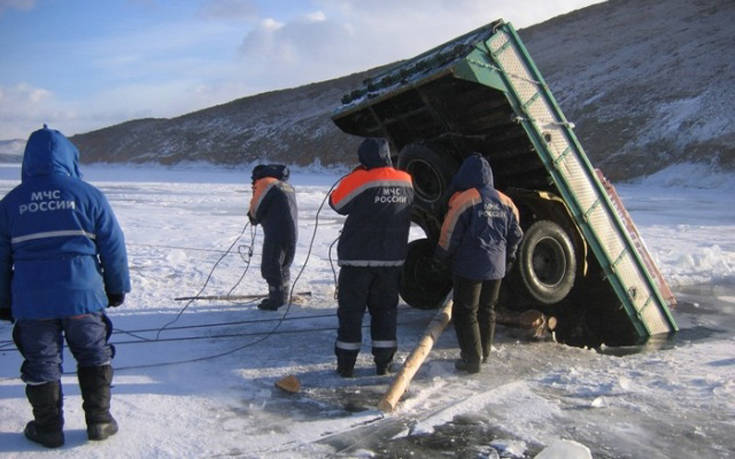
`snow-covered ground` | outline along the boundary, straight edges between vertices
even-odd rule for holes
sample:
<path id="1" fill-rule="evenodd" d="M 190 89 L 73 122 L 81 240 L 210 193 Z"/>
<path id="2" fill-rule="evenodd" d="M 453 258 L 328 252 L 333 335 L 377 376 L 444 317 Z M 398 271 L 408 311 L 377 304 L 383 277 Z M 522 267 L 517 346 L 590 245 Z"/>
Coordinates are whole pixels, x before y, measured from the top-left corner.
<path id="1" fill-rule="evenodd" d="M 336 239 L 343 220 L 325 205 L 314 232 L 317 210 L 340 171 L 296 170 L 291 176 L 298 193 L 300 241 L 292 272 L 296 292 L 312 292 L 300 303 L 273 313 L 260 311 L 249 301 L 178 301 L 174 298 L 193 295 L 260 294 L 267 290 L 259 274 L 261 232 L 257 231 L 254 244 L 244 216 L 250 195 L 249 171 L 195 166 L 170 169 L 157 166 L 94 166 L 82 167 L 86 179 L 106 192 L 125 231 L 134 290 L 121 307 L 108 310 L 117 330 L 111 339 L 117 346 L 112 408 L 121 432 L 102 443 L 87 442 L 73 357 L 65 355 L 67 375 L 63 376 L 67 442 L 60 452 L 69 457 L 255 457 L 392 456 L 439 457 L 448 453 L 470 457 L 531 457 L 553 443 L 563 458 L 587 447 L 595 457 L 731 457 L 735 455 L 735 218 L 732 202 L 735 178 L 693 166 L 674 167 L 637 183 L 616 185 L 656 261 L 680 300 L 674 315 L 681 329 L 675 338 L 639 349 L 611 349 L 603 353 L 520 337 L 517 330 L 500 327 L 496 353 L 480 374 L 469 377 L 456 374 L 452 363 L 458 352 L 452 327 L 447 328 L 393 414 L 383 416 L 375 407 L 390 383 L 391 376 L 375 376 L 367 342 L 358 361 L 357 378 L 345 380 L 334 374 L 333 346 L 336 327 L 333 272 L 329 260 L 330 244 Z M 60 454 L 27 442 L 21 431 L 32 415 L 18 373 L 21 360 L 11 341 L 11 326 L 0 322 L 0 454 L 4 457 L 42 457 Z M 435 312 L 399 306 L 399 363 L 412 351 Z M 18 183 L 18 165 L 0 165 L 0 193 L 4 194 Z M 286 375 L 294 375 L 302 382 L 299 394 L 284 393 L 273 384 Z M 246 273 L 248 246 L 256 251 Z"/>

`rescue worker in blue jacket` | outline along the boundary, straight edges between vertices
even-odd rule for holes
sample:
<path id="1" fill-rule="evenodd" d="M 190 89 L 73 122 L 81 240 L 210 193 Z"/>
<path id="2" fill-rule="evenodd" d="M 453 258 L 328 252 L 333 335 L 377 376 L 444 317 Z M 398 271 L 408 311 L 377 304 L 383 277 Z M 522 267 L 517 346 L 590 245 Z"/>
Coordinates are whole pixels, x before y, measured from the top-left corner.
<path id="1" fill-rule="evenodd" d="M 108 342 L 112 326 L 104 311 L 107 306 L 119 306 L 130 289 L 128 265 L 123 233 L 106 198 L 98 189 L 82 180 L 78 169 L 79 153 L 76 147 L 58 131 L 45 127 L 31 134 L 24 151 L 21 182 L 0 201 L 0 306 L 6 319 L 15 319 L 13 338 L 24 359 L 21 368 L 21 378 L 26 384 L 26 393 L 35 418 L 27 424 L 24 431 L 26 437 L 47 447 L 63 446 L 63 399 L 61 383 L 63 336 L 77 362 L 77 374 L 82 396 L 89 440 L 102 440 L 117 432 L 118 426 L 110 411 L 113 348 Z"/>
<path id="2" fill-rule="evenodd" d="M 464 160 L 451 185 L 455 193 L 450 197 L 448 210 L 443 222 L 436 254 L 439 259 L 451 263 L 453 276 L 453 310 L 452 315 L 461 355 L 455 366 L 460 370 L 476 374 L 480 369 L 480 363 L 487 360 L 494 340 L 495 318 L 495 306 L 498 298 L 501 282 L 506 273 L 506 267 L 512 265 L 518 247 L 523 235 L 519 222 L 518 210 L 510 198 L 494 188 L 492 169 L 486 159 L 479 154 L 473 154 Z"/>
<path id="3" fill-rule="evenodd" d="M 288 301 L 289 291 L 290 267 L 293 261 L 297 239 L 297 208 L 294 189 L 288 182 L 289 172 L 287 166 L 278 164 L 257 165 L 252 172 L 253 192 L 248 213 L 251 224 L 262 224 L 264 232 L 264 241 L 262 250 L 261 273 L 268 285 L 269 295 L 257 306 L 260 310 L 276 310 Z"/>
<path id="4" fill-rule="evenodd" d="M 339 325 L 335 350 L 338 374 L 343 377 L 351 377 L 362 342 L 362 318 L 367 307 L 371 317 L 372 352 L 378 375 L 386 374 L 397 348 L 396 320 L 401 270 L 406 256 L 411 208 L 414 196 L 411 177 L 407 173 L 393 168 L 388 144 L 384 139 L 366 138 L 359 147 L 358 155 L 361 165 L 344 178 L 330 195 L 329 204 L 337 212 L 347 216 L 338 242 L 338 263 L 341 268 L 338 281 L 338 315 Z"/>

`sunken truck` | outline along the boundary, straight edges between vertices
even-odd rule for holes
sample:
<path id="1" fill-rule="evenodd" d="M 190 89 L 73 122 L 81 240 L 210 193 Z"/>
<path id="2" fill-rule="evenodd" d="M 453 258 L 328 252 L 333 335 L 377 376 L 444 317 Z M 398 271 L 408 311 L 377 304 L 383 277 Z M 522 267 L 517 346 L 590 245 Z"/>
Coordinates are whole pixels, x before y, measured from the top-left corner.
<path id="1" fill-rule="evenodd" d="M 345 96 L 331 118 L 342 131 L 355 135 L 387 138 L 396 154 L 393 163 L 413 176 L 415 195 L 412 222 L 421 227 L 427 238 L 410 241 L 401 286 L 401 297 L 413 308 L 436 308 L 452 288 L 449 272 L 439 276 L 427 269 L 447 210 L 450 181 L 464 158 L 477 151 L 487 158 L 493 169 L 496 188 L 511 197 L 518 207 L 524 235 L 515 264 L 505 278 L 498 306 L 501 312 L 541 311 L 545 317 L 554 317 L 556 340 L 575 345 L 596 347 L 602 344 L 616 346 L 637 344 L 678 331 L 670 310 L 676 302 L 611 184 L 591 164 L 573 130 L 511 23 L 498 20 L 379 73 Z"/>

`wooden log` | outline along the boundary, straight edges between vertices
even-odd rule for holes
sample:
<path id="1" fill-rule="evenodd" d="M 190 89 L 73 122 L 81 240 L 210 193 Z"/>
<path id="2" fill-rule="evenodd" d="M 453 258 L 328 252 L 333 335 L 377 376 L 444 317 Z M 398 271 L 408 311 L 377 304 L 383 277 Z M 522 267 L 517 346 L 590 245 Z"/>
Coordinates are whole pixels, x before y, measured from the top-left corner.
<path id="1" fill-rule="evenodd" d="M 496 323 L 508 326 L 522 328 L 536 328 L 541 325 L 542 325 L 545 319 L 543 314 L 539 311 L 533 310 L 528 310 L 521 312 L 517 312 L 502 308 L 498 308 L 496 311 Z"/>
<path id="2" fill-rule="evenodd" d="M 526 330 L 529 338 L 542 338 L 548 335 L 549 332 L 553 332 L 558 324 L 557 318 L 552 316 L 547 316 L 540 312 L 532 309 L 520 312 L 512 311 L 500 307 L 496 312 L 496 323 L 511 327 L 520 328 Z"/>
<path id="3" fill-rule="evenodd" d="M 451 319 L 453 302 L 453 293 L 450 291 L 444 302 L 442 307 L 439 312 L 435 315 L 417 346 L 405 361 L 403 366 L 396 376 L 393 382 L 384 396 L 378 405 L 379 409 L 386 413 L 392 412 L 418 370 L 430 352 L 433 346 Z"/>

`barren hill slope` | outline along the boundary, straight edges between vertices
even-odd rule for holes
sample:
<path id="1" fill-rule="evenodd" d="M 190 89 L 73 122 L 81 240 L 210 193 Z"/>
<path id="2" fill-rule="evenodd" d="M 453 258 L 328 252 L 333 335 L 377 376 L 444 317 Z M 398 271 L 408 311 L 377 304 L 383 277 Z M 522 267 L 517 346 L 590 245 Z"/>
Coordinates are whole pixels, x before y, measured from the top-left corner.
<path id="1" fill-rule="evenodd" d="M 669 164 L 687 161 L 705 162 L 731 169 L 735 168 L 735 101 L 735 3 L 729 0 L 614 0 L 558 17 L 520 32 L 523 38 L 568 118 L 575 123 L 584 148 L 595 164 L 603 167 L 608 176 L 618 178 L 650 173 Z"/>
<path id="2" fill-rule="evenodd" d="M 576 131 L 591 161 L 615 180 L 651 173 L 670 164 L 686 161 L 702 161 L 732 170 L 735 166 L 735 115 L 730 108 L 735 106 L 735 27 L 735 3 L 731 0 L 613 0 L 563 15 L 519 32 L 569 120 L 577 125 Z M 343 134 L 332 124 L 330 116 L 344 94 L 356 87 L 363 79 L 381 69 L 374 69 L 333 80 L 248 97 L 171 119 L 141 119 L 75 136 L 71 139 L 82 149 L 84 161 L 176 163 L 182 161 L 208 161 L 218 164 L 236 164 L 264 159 L 302 165 L 318 161 L 324 164 L 351 163 L 357 139 Z"/>

